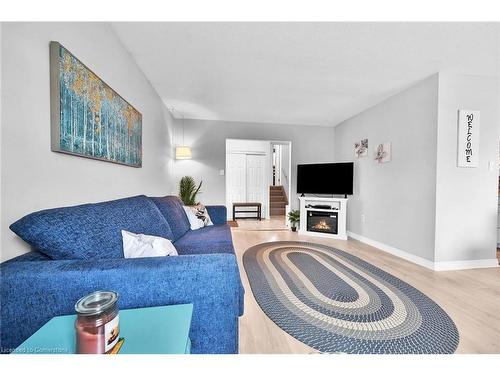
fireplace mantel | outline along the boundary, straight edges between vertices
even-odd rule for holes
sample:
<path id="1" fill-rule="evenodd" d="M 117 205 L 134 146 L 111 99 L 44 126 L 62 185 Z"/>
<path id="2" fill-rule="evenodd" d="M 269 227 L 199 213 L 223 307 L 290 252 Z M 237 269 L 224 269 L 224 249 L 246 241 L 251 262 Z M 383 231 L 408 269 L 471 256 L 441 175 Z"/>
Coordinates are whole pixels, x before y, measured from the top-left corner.
<path id="1" fill-rule="evenodd" d="M 323 237 L 335 239 L 347 240 L 346 223 L 347 199 L 345 198 L 308 197 L 299 197 L 300 203 L 300 219 L 299 234 Z M 307 219 L 308 211 L 312 211 L 337 213 L 337 234 L 315 232 L 307 230 Z M 331 208 L 318 208 L 306 207 L 309 206 L 316 206 L 319 205 L 327 205 Z"/>

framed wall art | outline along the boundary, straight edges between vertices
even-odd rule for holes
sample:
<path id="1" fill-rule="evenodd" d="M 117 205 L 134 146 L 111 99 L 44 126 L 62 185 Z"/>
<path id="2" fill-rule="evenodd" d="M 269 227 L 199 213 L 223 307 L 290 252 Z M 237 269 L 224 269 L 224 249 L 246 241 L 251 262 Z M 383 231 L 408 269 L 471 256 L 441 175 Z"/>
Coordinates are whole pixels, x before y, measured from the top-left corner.
<path id="1" fill-rule="evenodd" d="M 360 142 L 355 142 L 354 146 L 355 154 L 356 158 L 359 158 L 367 156 L 368 152 L 368 139 L 366 138 L 359 141 Z"/>
<path id="2" fill-rule="evenodd" d="M 479 144 L 480 112 L 472 110 L 458 110 L 458 136 L 457 159 L 457 167 L 468 167 L 470 168 L 477 167 L 479 162 Z"/>
<path id="3" fill-rule="evenodd" d="M 58 42 L 50 42 L 51 112 L 51 147 L 53 151 L 137 167 L 142 167 L 142 115 L 136 109 Z"/>
<path id="4" fill-rule="evenodd" d="M 378 145 L 375 149 L 375 153 L 374 160 L 378 163 L 385 163 L 391 161 L 392 154 L 391 151 L 391 142 L 386 142 Z"/>

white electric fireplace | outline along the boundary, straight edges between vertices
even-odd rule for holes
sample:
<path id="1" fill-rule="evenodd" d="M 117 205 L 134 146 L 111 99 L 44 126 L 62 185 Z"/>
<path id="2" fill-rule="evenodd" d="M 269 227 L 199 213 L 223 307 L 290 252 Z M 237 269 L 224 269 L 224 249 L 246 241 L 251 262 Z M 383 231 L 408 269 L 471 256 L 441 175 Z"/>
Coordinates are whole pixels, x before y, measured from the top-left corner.
<path id="1" fill-rule="evenodd" d="M 338 239 L 347 240 L 346 227 L 347 198 L 341 198 L 305 197 L 300 197 L 300 219 L 299 234 L 311 235 Z"/>

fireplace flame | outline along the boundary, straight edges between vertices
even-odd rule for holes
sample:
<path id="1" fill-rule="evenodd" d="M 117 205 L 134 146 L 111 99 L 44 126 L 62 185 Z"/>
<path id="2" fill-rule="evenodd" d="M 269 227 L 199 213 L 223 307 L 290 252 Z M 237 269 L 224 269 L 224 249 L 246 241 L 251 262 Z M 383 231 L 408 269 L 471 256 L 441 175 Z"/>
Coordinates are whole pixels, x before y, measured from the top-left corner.
<path id="1" fill-rule="evenodd" d="M 328 223 L 324 220 L 321 220 L 321 221 L 313 226 L 314 229 L 323 230 L 330 230 L 331 228 L 331 226 L 327 224 Z"/>

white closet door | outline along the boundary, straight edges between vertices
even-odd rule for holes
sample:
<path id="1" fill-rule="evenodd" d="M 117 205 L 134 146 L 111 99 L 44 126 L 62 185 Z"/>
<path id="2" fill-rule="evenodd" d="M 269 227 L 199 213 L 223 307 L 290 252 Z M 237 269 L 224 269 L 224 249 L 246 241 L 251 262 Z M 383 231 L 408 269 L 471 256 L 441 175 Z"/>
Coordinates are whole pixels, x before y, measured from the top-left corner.
<path id="1" fill-rule="evenodd" d="M 262 214 L 264 218 L 265 216 L 264 210 L 265 206 L 265 190 L 266 186 L 265 177 L 265 155 L 258 155 L 246 154 L 246 164 L 247 198 L 247 202 L 261 202 L 263 211 Z"/>
<path id="2" fill-rule="evenodd" d="M 229 202 L 228 210 L 232 210 L 232 202 L 246 202 L 246 154 L 227 154 L 227 171 L 226 175 L 228 180 L 227 189 L 228 187 L 228 204 Z"/>

